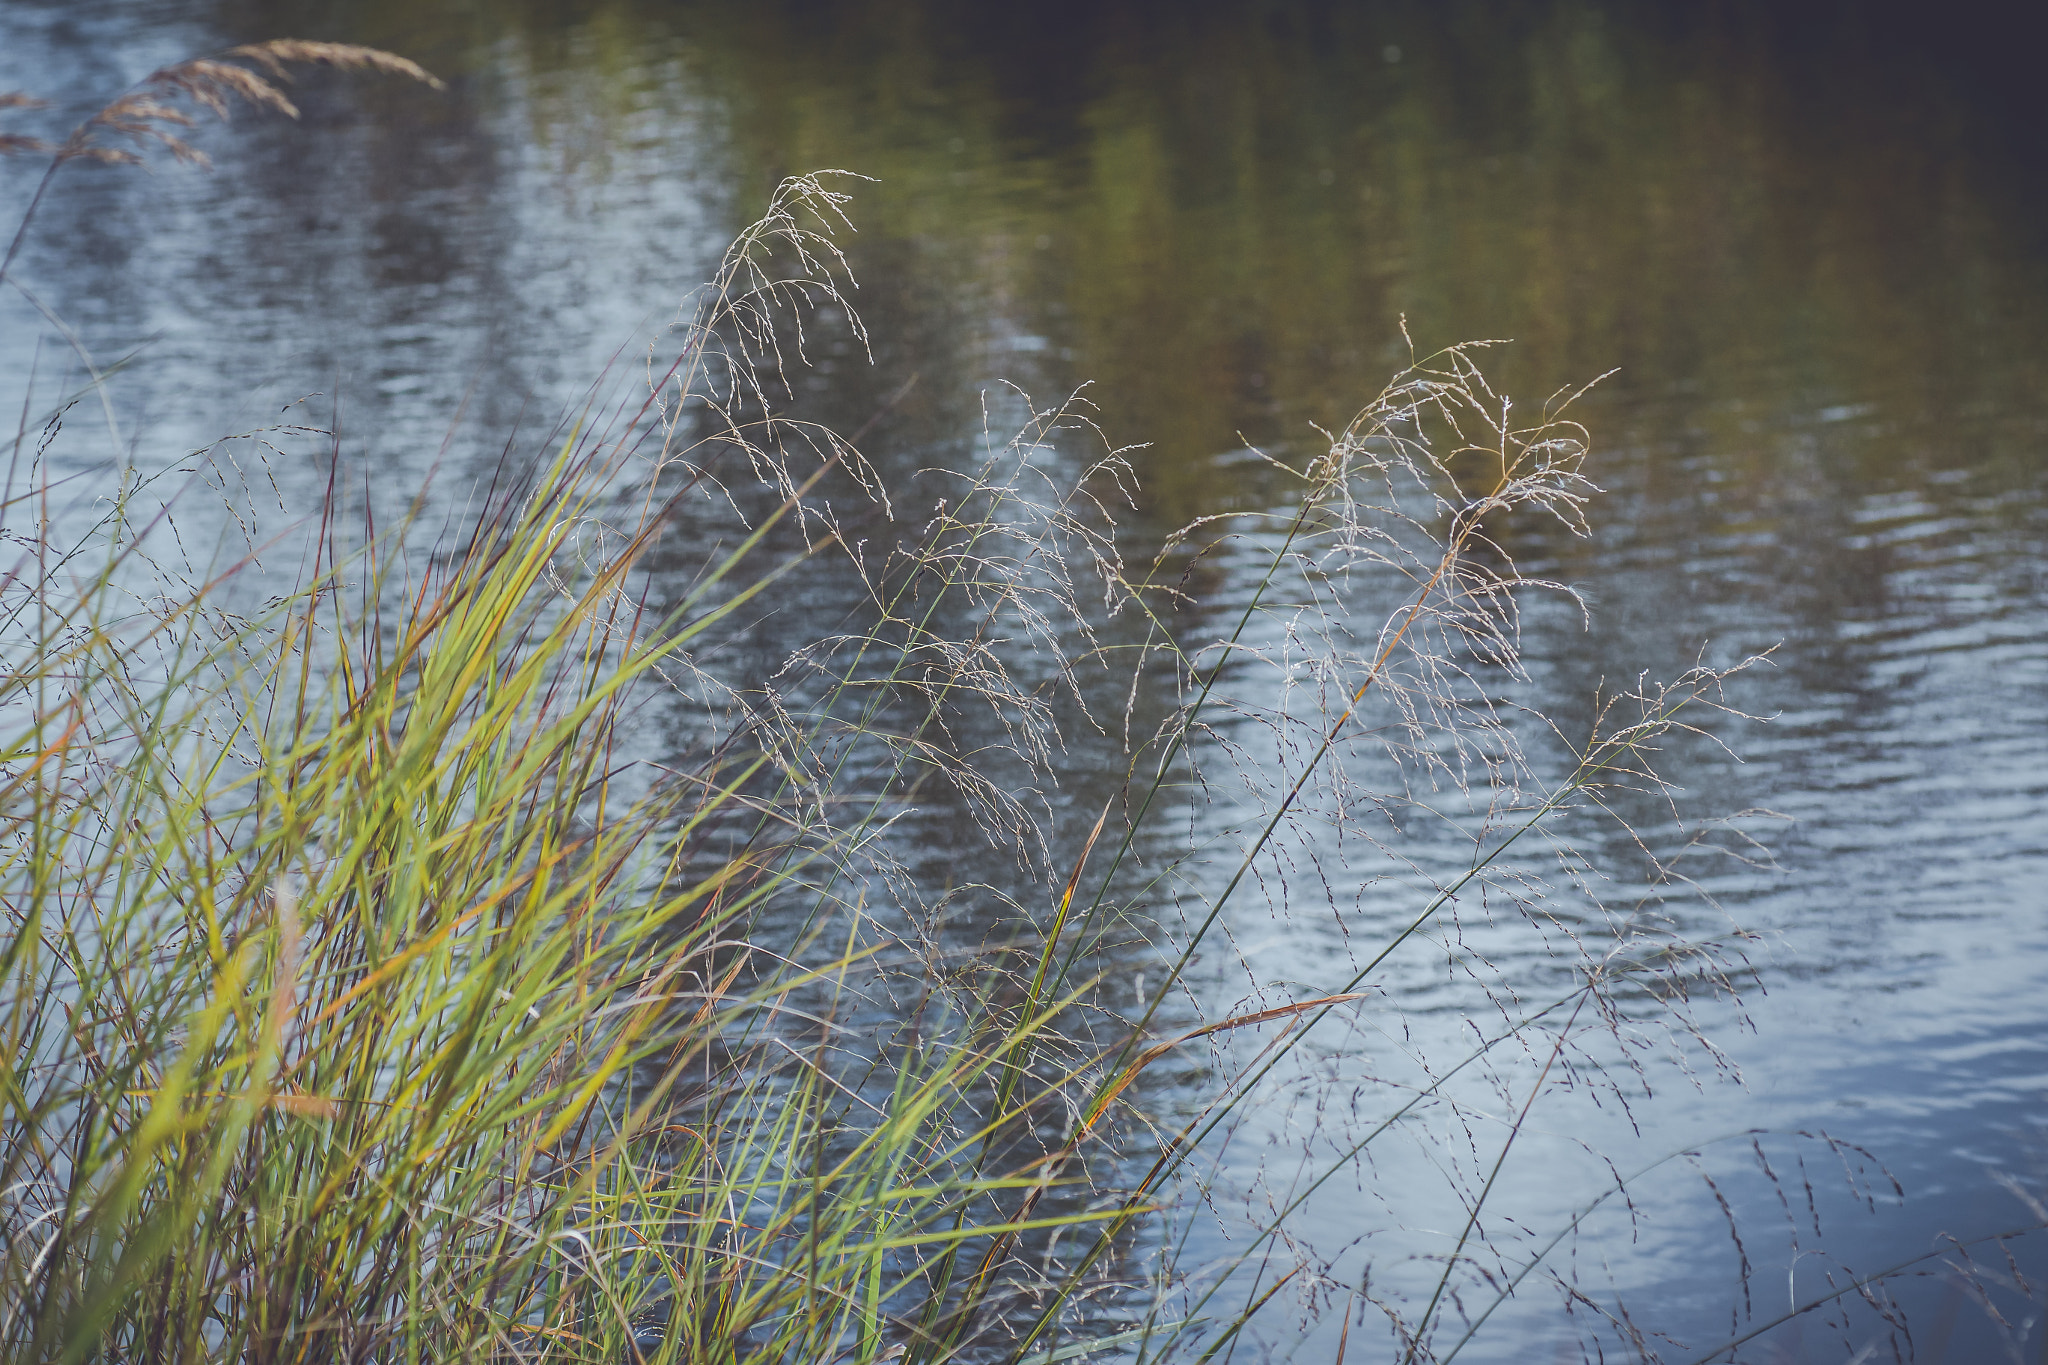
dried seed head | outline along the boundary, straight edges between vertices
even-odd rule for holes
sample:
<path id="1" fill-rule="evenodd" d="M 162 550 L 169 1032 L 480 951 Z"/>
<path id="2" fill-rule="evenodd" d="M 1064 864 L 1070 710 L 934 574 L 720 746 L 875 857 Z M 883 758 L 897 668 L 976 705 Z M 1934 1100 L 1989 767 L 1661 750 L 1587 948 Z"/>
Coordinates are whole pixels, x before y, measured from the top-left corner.
<path id="1" fill-rule="evenodd" d="M 101 147 L 91 140 L 102 130 L 122 135 L 142 145 L 154 141 L 170 152 L 178 161 L 205 166 L 208 159 L 168 128 L 195 126 L 191 116 L 155 97 L 150 88 L 158 79 L 154 75 L 144 88 L 114 101 L 75 130 L 58 154 L 60 160 L 83 158 L 110 164 L 131 164 L 139 159 L 134 153 Z"/>
<path id="2" fill-rule="evenodd" d="M 344 70 L 369 70 L 406 77 L 438 89 L 445 88 L 443 82 L 412 61 L 383 50 L 348 44 L 282 39 L 232 48 L 226 55 L 248 59 L 264 67 L 273 79 L 288 80 L 287 66 L 293 64 L 321 64 Z"/>
<path id="3" fill-rule="evenodd" d="M 218 57 L 197 58 L 163 67 L 147 76 L 133 92 L 121 97 L 79 126 L 60 148 L 11 135 L 0 140 L 0 154 L 54 150 L 59 160 L 82 159 L 111 164 L 131 164 L 140 159 L 135 153 L 101 146 L 94 140 L 102 132 L 117 134 L 140 144 L 156 143 L 181 162 L 205 166 L 210 160 L 171 129 L 195 127 L 194 118 L 168 101 L 182 97 L 225 120 L 237 100 L 295 118 L 300 111 L 272 81 L 289 80 L 288 67 L 293 64 L 320 64 L 347 71 L 365 70 L 403 76 L 442 89 L 443 83 L 412 61 L 381 50 L 347 44 L 286 40 L 239 46 Z M 19 93 L 0 95 L 0 107 L 38 107 L 41 102 Z M 225 58 L 238 58 L 258 65 L 269 75 L 260 74 Z"/>
<path id="4" fill-rule="evenodd" d="M 156 86 L 180 91 L 226 120 L 232 96 L 296 119 L 299 110 L 276 87 L 262 77 L 244 67 L 213 59 L 198 59 L 161 70 L 149 79 Z"/>

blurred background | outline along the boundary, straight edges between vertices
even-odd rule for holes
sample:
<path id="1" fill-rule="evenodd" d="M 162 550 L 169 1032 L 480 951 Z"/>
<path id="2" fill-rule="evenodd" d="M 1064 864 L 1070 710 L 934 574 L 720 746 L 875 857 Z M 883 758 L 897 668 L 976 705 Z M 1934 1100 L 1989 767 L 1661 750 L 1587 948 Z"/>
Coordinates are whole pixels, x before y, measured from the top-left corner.
<path id="1" fill-rule="evenodd" d="M 1779 645 L 1737 698 L 1768 723 L 1721 728 L 1740 761 L 1706 745 L 1674 755 L 1687 816 L 1768 808 L 1773 863 L 1716 865 L 1705 886 L 1729 918 L 1761 934 L 1742 1005 L 1704 1005 L 1702 1021 L 1744 1080 L 1666 1076 L 1634 1111 L 1568 1106 L 1502 1177 L 1514 1219 L 1553 1229 L 1620 1169 L 1729 1133 L 1824 1131 L 1873 1153 L 1905 1191 L 1860 1204 L 1836 1175 L 1762 1169 L 1744 1141 L 1721 1144 L 1581 1230 L 1574 1268 L 1624 1291 L 1639 1324 L 1697 1347 L 1826 1286 L 1823 1259 L 1870 1270 L 2039 1217 L 2048 1184 L 2048 87 L 2038 76 L 2039 23 L 1994 7 L 1732 3 L 1030 3 L 602 0 L 8 0 L 0 9 L 0 85 L 45 95 L 61 128 L 163 62 L 265 37 L 323 38 L 391 48 L 447 79 L 448 91 L 313 72 L 294 86 L 301 124 L 248 112 L 200 136 L 216 170 L 71 168 L 56 183 L 11 273 L 104 364 L 132 355 L 104 412 L 85 404 L 50 459 L 96 484 L 111 457 L 155 469 L 305 398 L 375 484 L 408 497 L 430 468 L 478 469 L 641 363 L 645 344 L 787 173 L 856 171 L 848 248 L 873 357 L 829 327 L 795 383 L 797 410 L 852 431 L 884 468 L 944 462 L 979 439 L 983 394 L 1006 382 L 1050 400 L 1084 385 L 1112 442 L 1141 444 L 1134 547 L 1194 517 L 1271 500 L 1242 451 L 1301 455 L 1369 398 L 1417 346 L 1502 337 L 1489 372 L 1527 405 L 1612 370 L 1577 411 L 1594 435 L 1592 537 L 1528 532 L 1523 566 L 1578 586 L 1592 610 L 1538 613 L 1526 638 L 1541 704 L 1570 717 L 1599 687 Z M 1898 1285 L 1921 1360 L 2048 1360 L 2038 1247 L 1979 1248 L 2003 1318 L 1933 1261 Z M 64 380 L 76 354 L 22 295 L 0 298 L 0 399 Z M 1583 1331 L 1553 1294 L 1505 1310 L 1467 1358 L 1578 1360 Z M 1842 1362 L 1892 1339 L 1879 1316 L 1860 1310 L 1767 1333 L 1742 1359 Z M 1259 912 L 1238 937 L 1256 979 L 1323 980 L 1332 931 Z M 317 500 L 325 466 L 284 451 L 240 506 L 285 528 Z M 1334 1248 L 1398 1220 L 1385 1194 L 1348 1184 L 1314 1206 L 1309 1231 Z M 1724 1198 L 1757 1271 L 1746 1307 Z M 1295 1340 L 1299 1360 L 1329 1357 L 1329 1324 Z M 0 166 L 9 216 L 35 168 Z M 1801 1186 L 1819 1189 L 1820 1232 L 1802 1223 Z"/>

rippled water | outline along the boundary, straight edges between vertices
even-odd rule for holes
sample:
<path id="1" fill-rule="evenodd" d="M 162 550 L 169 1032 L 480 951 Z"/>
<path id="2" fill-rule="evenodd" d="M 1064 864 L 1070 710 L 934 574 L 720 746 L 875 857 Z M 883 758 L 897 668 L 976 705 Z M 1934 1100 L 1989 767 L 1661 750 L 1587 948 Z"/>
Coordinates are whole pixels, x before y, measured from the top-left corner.
<path id="1" fill-rule="evenodd" d="M 2037 128 L 1996 51 L 1974 65 L 1954 42 L 1760 6 L 1650 16 L 1621 5 L 1115 6 L 955 15 L 936 5 L 713 4 L 56 3 L 16 0 L 0 12 L 0 79 L 83 109 L 165 59 L 286 31 L 390 46 L 450 77 L 450 92 L 311 78 L 301 127 L 250 116 L 203 136 L 216 172 L 74 170 L 57 187 L 14 271 L 103 363 L 136 350 L 106 414 L 79 407 L 52 458 L 97 471 L 112 445 L 152 468 L 308 397 L 379 491 L 404 498 L 434 465 L 453 488 L 519 431 L 543 433 L 618 355 L 618 373 L 785 172 L 833 165 L 861 172 L 851 252 L 875 363 L 828 336 L 798 394 L 804 412 L 855 429 L 913 374 L 918 384 L 866 441 L 883 465 L 905 470 L 971 444 L 985 386 L 1006 379 L 1046 396 L 1088 380 L 1113 440 L 1147 442 L 1135 545 L 1193 516 L 1270 500 L 1239 451 L 1305 452 L 1399 363 L 1399 318 L 1424 345 L 1499 335 L 1501 387 L 1532 398 L 1619 367 L 1582 405 L 1602 497 L 1590 540 L 1517 530 L 1524 567 L 1577 585 L 1592 617 L 1553 601 L 1525 622 L 1534 702 L 1569 720 L 1599 685 L 1777 646 L 1733 698 L 1768 723 L 1718 726 L 1741 762 L 1701 743 L 1668 755 L 1687 818 L 1742 811 L 1774 861 L 1709 865 L 1680 915 L 1757 930 L 1744 998 L 1699 1013 L 1743 1082 L 1654 1071 L 1655 1097 L 1626 1111 L 1568 1097 L 1538 1111 L 1500 1177 L 1499 1217 L 1544 1237 L 1621 1170 L 1730 1133 L 1823 1129 L 1874 1154 L 1906 1191 L 1864 1207 L 1813 1141 L 1765 1138 L 1775 1185 L 1744 1140 L 1708 1145 L 1588 1221 L 1563 1272 L 1624 1289 L 1641 1326 L 1710 1345 L 1742 1304 L 1724 1197 L 1754 1265 L 1753 1312 L 1821 1291 L 1826 1255 L 1868 1270 L 2030 1219 L 2048 1184 L 2048 507 L 2048 268 Z M 1330 1253 L 1370 1233 L 1381 1257 L 1439 1250 L 1448 1212 L 1425 1197 L 1433 1165 L 1491 1158 L 1418 1144 L 1316 1198 L 1307 1230 Z M 1219 1009 L 1272 982 L 1340 985 L 1351 940 L 1325 911 L 1275 917 L 1262 901 L 1230 925 L 1240 954 L 1206 982 Z M 2042 1351 L 2043 1291 L 2005 1294 L 2002 1329 L 1951 1276 L 1904 1281 L 1920 1359 L 1969 1361 Z M 1443 973 L 1422 962 L 1388 978 L 1412 1007 L 1403 1034 L 1350 1034 L 1338 1070 L 1401 1078 L 1402 1054 L 1454 1045 L 1463 1023 L 1433 997 Z M 18 296 L 0 302 L 1 399 L 77 378 L 73 352 Z M 1470 1355 L 1505 1360 L 1575 1359 L 1582 1325 L 1539 1292 L 1499 1313 Z M 1837 1331 L 1812 1318 L 1759 1340 L 1745 1360 L 1847 1360 L 1883 1335 L 1868 1311 Z M 316 494 L 319 463 L 289 448 L 237 504 L 274 535 Z M 1295 1139 L 1300 1113 L 1276 1102 L 1225 1155 L 1244 1182 Z M 1214 564 L 1224 607 L 1258 565 L 1253 542 Z M 1367 927 L 1405 903 L 1334 875 Z M 1334 1316 L 1295 1355 L 1330 1356 Z"/>

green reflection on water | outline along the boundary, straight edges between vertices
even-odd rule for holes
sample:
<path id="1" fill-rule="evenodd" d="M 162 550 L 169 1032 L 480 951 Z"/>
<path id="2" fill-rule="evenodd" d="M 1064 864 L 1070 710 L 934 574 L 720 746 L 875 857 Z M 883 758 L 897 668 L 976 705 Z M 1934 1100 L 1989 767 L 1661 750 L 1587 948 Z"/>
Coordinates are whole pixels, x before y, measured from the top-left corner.
<path id="1" fill-rule="evenodd" d="M 601 179 L 618 148 L 660 142 L 681 106 L 711 110 L 715 147 L 677 146 L 674 164 L 705 167 L 737 224 L 786 172 L 836 165 L 876 177 L 859 195 L 854 263 L 880 347 L 881 372 L 823 401 L 858 423 L 862 404 L 918 371 L 926 422 L 960 422 L 979 384 L 1011 375 L 1041 390 L 1093 379 L 1115 438 L 1152 443 L 1142 473 L 1162 521 L 1233 504 L 1241 475 L 1210 457 L 1246 442 L 1284 446 L 1346 416 L 1400 359 L 1403 314 L 1423 347 L 1474 337 L 1514 337 L 1498 366 L 1503 389 L 1530 399 L 1619 366 L 1599 396 L 1598 436 L 1632 463 L 1602 472 L 1684 501 L 1673 459 L 1711 462 L 1759 517 L 1775 505 L 1914 486 L 1949 466 L 2025 483 L 2042 423 L 2043 277 L 2026 195 L 1958 82 L 1849 27 L 1791 38 L 1760 9 L 1673 18 L 1590 4 L 1528 5 L 963 7 L 893 3 L 441 4 L 363 0 L 262 12 L 261 23 L 396 46 L 466 79 L 467 98 L 488 101 L 505 70 L 519 73 L 538 140 L 580 173 Z M 1812 431 L 1853 411 L 1857 439 L 1812 442 Z M 1780 485 L 1811 446 L 1796 495 Z M 258 24 L 228 5 L 230 30 Z"/>

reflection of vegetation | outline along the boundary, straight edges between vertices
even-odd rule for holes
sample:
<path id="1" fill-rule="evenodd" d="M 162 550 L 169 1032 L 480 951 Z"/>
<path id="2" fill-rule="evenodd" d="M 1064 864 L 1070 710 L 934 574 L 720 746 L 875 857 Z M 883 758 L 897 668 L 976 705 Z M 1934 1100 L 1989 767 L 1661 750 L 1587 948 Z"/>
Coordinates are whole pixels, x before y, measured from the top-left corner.
<path id="1" fill-rule="evenodd" d="M 1398 356 L 1397 316 L 1413 317 L 1425 343 L 1451 336 L 1514 336 L 1503 383 L 1532 394 L 1620 365 L 1608 395 L 1648 479 L 1671 491 L 1670 453 L 1704 451 L 1757 501 L 1782 488 L 1784 445 L 1758 434 L 1831 406 L 1880 401 L 1888 425 L 1820 475 L 1845 490 L 1917 480 L 1929 430 L 1981 406 L 2041 392 L 2039 276 L 2005 226 L 1998 167 L 1973 149 L 1988 140 L 1941 84 L 1913 65 L 1827 38 L 1807 60 L 1759 15 L 1657 19 L 1586 2 L 1502 14 L 1497 6 L 1195 6 L 1162 16 L 1120 5 L 1009 15 L 1008 7 L 615 1 L 589 6 L 355 3 L 321 8 L 337 30 L 430 52 L 444 66 L 480 70 L 515 43 L 538 130 L 583 164 L 648 131 L 645 111 L 709 100 L 729 193 L 746 202 L 793 168 L 842 164 L 875 176 L 855 257 L 882 334 L 911 349 L 884 356 L 883 392 L 912 370 L 957 433 L 956 393 L 1006 372 L 1041 384 L 1088 378 L 1118 395 L 1114 433 L 1153 444 L 1145 462 L 1167 522 L 1233 501 L 1232 476 L 1209 458 L 1242 443 L 1303 440 L 1307 421 L 1341 421 L 1363 384 Z M 1043 354 L 988 349 L 1017 333 L 1049 339 Z"/>

